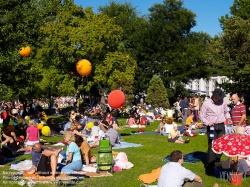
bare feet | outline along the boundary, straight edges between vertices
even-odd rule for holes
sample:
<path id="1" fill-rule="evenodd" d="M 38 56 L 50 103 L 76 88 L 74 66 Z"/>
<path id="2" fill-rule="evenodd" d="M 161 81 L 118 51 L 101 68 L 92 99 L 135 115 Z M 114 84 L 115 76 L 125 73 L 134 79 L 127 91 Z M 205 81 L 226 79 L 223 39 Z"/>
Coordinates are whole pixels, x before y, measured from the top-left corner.
<path id="1" fill-rule="evenodd" d="M 74 171 L 74 174 L 85 175 L 87 173 L 84 171 Z"/>
<path id="2" fill-rule="evenodd" d="M 55 176 L 51 176 L 50 180 L 53 181 L 57 180 L 56 179 L 56 177 Z"/>

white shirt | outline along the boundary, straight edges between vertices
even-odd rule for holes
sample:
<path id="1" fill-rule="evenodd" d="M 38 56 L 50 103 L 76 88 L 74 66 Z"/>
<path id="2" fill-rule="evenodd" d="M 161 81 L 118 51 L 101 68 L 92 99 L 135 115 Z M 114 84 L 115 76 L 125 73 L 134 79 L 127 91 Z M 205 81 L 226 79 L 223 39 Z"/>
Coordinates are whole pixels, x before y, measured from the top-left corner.
<path id="1" fill-rule="evenodd" d="M 185 179 L 193 180 L 195 176 L 195 174 L 189 170 L 183 167 L 177 162 L 169 162 L 163 166 L 161 170 L 160 177 L 159 175 L 158 183 L 157 187 L 182 187 L 183 184 Z"/>

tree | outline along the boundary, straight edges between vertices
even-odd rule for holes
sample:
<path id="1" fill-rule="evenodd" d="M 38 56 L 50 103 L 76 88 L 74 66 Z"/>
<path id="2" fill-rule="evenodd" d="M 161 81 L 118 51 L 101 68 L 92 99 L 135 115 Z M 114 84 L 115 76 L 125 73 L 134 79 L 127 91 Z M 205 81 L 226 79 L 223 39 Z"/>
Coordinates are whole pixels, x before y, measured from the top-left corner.
<path id="1" fill-rule="evenodd" d="M 169 107 L 169 103 L 167 91 L 164 85 L 162 80 L 161 79 L 158 75 L 154 75 L 152 79 L 150 81 L 149 86 L 147 91 L 147 95 L 145 99 L 146 101 L 154 106 L 158 106 L 167 107 L 165 108 Z"/>
<path id="2" fill-rule="evenodd" d="M 250 86 L 249 80 L 250 76 L 250 54 L 249 56 L 250 48 L 250 28 L 249 23 L 250 19 L 249 15 L 250 9 L 250 1 L 242 0 L 243 1 L 235 0 L 232 7 L 230 7 L 231 16 L 222 16 L 220 20 L 223 32 L 220 36 L 216 36 L 212 42 L 211 46 L 214 50 L 213 55 L 214 61 L 213 66 L 218 70 L 220 74 L 226 75 L 232 82 L 226 82 L 221 85 L 227 92 L 244 93 L 249 94 L 250 92 L 249 86 Z"/>
<path id="3" fill-rule="evenodd" d="M 144 55 L 146 54 L 144 50 L 145 42 L 147 42 L 149 23 L 146 17 L 140 14 L 132 4 L 128 2 L 122 3 L 118 3 L 112 0 L 108 5 L 99 7 L 99 11 L 104 14 L 108 15 L 109 17 L 114 19 L 114 23 L 122 27 L 123 31 L 123 35 L 119 44 L 118 49 L 121 52 L 129 54 L 133 59 L 135 59 L 138 65 L 135 71 L 136 75 L 136 79 L 135 79 L 133 87 L 131 91 L 138 94 L 139 92 L 146 91 L 150 79 L 153 75 L 151 71 L 150 74 L 147 74 L 148 62 L 144 62 Z"/>
<path id="4" fill-rule="evenodd" d="M 4 90 L 10 90 L 8 97 L 13 97 L 17 98 L 18 96 L 25 97 L 29 97 L 37 92 L 37 90 L 33 84 L 37 77 L 37 73 L 31 67 L 34 62 L 34 58 L 37 49 L 42 45 L 43 37 L 40 31 L 40 27 L 50 21 L 54 20 L 55 16 L 59 12 L 63 5 L 59 0 L 42 0 L 38 1 L 34 0 L 8 0 L 0 2 L 0 15 L 1 19 L 0 26 L 0 82 L 4 87 Z M 29 57 L 21 57 L 18 53 L 18 49 L 27 45 L 29 45 L 33 51 Z"/>
<path id="5" fill-rule="evenodd" d="M 41 29 L 46 39 L 43 46 L 38 50 L 36 58 L 38 64 L 43 64 L 42 72 L 50 68 L 57 70 L 55 72 L 59 75 L 56 84 L 58 88 L 70 91 L 71 92 L 75 90 L 78 97 L 81 91 L 90 91 L 91 87 L 94 85 L 93 78 L 96 74 L 96 66 L 104 61 L 106 54 L 111 51 L 112 52 L 116 50 L 122 34 L 122 29 L 118 26 L 114 25 L 113 21 L 114 20 L 103 14 L 94 14 L 91 8 L 87 8 L 85 9 L 75 5 L 71 2 L 57 15 L 55 21 L 48 23 L 43 27 Z M 81 77 L 76 71 L 76 63 L 81 59 L 86 59 L 90 61 L 92 65 L 92 73 L 87 77 Z M 52 84 L 43 75 L 42 79 L 48 85 Z M 53 76 L 53 73 L 48 76 L 49 77 Z"/>
<path id="6" fill-rule="evenodd" d="M 102 64 L 98 64 L 96 67 L 96 73 L 94 77 L 94 79 L 95 83 L 100 84 L 102 88 L 106 88 L 108 90 L 102 89 L 108 92 L 111 90 L 120 89 L 124 92 L 128 101 L 133 101 L 134 97 L 133 92 L 133 85 L 134 81 L 135 71 L 137 65 L 135 60 L 129 55 L 124 53 L 118 52 L 111 53 L 111 52 L 107 54 L 105 59 Z"/>
<path id="7" fill-rule="evenodd" d="M 208 34 L 200 32 L 191 32 L 192 27 L 196 26 L 195 14 L 189 10 L 183 7 L 183 1 L 177 0 L 164 0 L 162 4 L 155 4 L 149 8 L 150 13 L 149 16 L 149 22 L 148 31 L 142 39 L 144 48 L 140 53 L 144 55 L 139 62 L 138 60 L 138 67 L 141 68 L 136 73 L 138 83 L 143 83 L 140 85 L 135 85 L 144 90 L 148 85 L 148 83 L 154 74 L 158 74 L 167 88 L 170 88 L 173 82 L 180 82 L 187 83 L 190 79 L 206 77 L 210 76 L 210 66 L 211 62 L 207 60 L 206 46 L 208 45 L 210 38 Z"/>

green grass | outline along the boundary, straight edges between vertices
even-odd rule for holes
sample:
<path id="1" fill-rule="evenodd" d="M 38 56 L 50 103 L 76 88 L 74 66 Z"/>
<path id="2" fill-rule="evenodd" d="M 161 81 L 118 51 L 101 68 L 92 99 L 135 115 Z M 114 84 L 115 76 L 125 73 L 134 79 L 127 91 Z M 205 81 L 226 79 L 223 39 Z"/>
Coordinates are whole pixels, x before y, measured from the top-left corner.
<path id="1" fill-rule="evenodd" d="M 207 152 L 207 136 L 199 136 L 192 138 L 189 144 L 176 144 L 167 142 L 167 138 L 159 135 L 145 135 L 141 134 L 137 135 L 130 135 L 131 128 L 126 130 L 120 131 L 123 140 L 129 142 L 142 144 L 143 146 L 135 148 L 118 149 L 114 151 L 121 151 L 126 153 L 130 162 L 134 164 L 133 168 L 128 170 L 124 170 L 121 172 L 114 173 L 112 177 L 88 178 L 81 182 L 82 183 L 75 186 L 78 187 L 85 187 L 83 186 L 92 187 L 139 187 L 142 182 L 138 181 L 138 177 L 142 174 L 149 173 L 154 169 L 163 166 L 166 162 L 162 161 L 163 158 L 168 155 L 174 150 L 181 150 L 184 154 L 195 151 L 200 151 Z M 207 187 L 211 187 L 214 183 L 218 183 L 220 187 L 228 187 L 232 186 L 229 181 L 220 180 L 212 176 L 207 176 L 205 173 L 204 166 L 202 162 L 198 162 L 194 164 L 184 163 L 184 166 L 188 169 L 201 176 L 203 180 L 203 184 Z M 2 172 L 14 172 L 11 170 L 9 170 L 10 163 L 7 163 L 4 168 L 0 168 L 0 171 L 2 174 L 1 180 L 5 182 L 9 182 L 9 184 L 0 184 L 1 187 L 17 187 L 18 185 L 12 183 L 15 181 L 9 181 L 2 178 L 8 176 Z M 155 122 L 146 128 L 147 131 L 151 131 L 155 130 L 160 122 Z M 40 137 L 53 142 L 62 139 L 62 137 Z M 242 187 L 249 187 L 250 182 L 250 177 L 249 177 L 243 181 Z M 31 159 L 31 155 L 22 155 L 15 160 Z M 36 187 L 55 186 L 57 184 L 36 184 Z M 97 148 L 92 149 L 92 154 L 97 154 Z M 120 120 L 121 124 L 125 125 L 125 120 Z M 222 159 L 227 159 L 224 155 Z"/>

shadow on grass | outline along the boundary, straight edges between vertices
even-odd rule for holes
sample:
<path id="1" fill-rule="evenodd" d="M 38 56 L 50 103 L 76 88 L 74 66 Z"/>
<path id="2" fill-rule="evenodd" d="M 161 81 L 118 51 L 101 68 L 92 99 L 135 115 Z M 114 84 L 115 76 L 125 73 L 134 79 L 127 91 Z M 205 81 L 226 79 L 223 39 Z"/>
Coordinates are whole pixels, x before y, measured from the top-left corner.
<path id="1" fill-rule="evenodd" d="M 130 136 L 132 134 L 128 133 L 121 133 L 121 136 Z"/>

